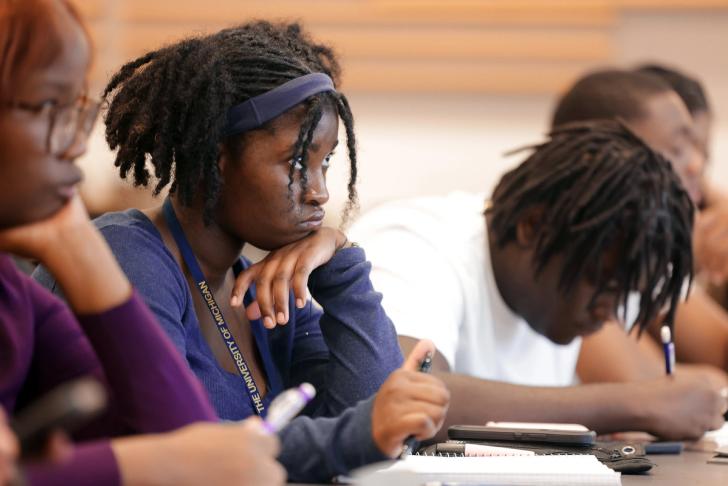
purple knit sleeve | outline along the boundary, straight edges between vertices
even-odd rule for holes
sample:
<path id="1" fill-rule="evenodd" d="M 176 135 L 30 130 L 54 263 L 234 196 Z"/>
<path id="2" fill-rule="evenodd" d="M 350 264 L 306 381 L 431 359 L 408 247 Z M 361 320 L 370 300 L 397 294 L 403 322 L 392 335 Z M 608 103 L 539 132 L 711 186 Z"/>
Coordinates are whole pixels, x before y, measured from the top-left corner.
<path id="1" fill-rule="evenodd" d="M 26 467 L 24 471 L 29 486 L 63 486 L 67 485 L 82 486 L 115 486 L 121 484 L 120 473 L 109 442 L 105 441 L 85 443 L 74 448 L 73 454 L 68 460 L 58 464 L 47 462 L 32 464 Z"/>
<path id="2" fill-rule="evenodd" d="M 217 418 L 201 385 L 194 376 L 186 363 L 173 346 L 136 292 L 123 304 L 99 314 L 78 316 L 79 321 L 91 343 L 98 357 L 118 408 L 124 415 L 129 426 L 137 433 L 150 433 L 168 431 L 198 421 L 215 421 Z"/>

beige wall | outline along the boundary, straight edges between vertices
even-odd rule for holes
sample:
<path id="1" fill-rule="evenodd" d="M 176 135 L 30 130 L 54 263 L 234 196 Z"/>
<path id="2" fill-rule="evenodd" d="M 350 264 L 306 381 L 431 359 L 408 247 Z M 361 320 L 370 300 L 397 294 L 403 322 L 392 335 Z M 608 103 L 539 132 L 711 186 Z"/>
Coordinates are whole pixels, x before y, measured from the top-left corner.
<path id="1" fill-rule="evenodd" d="M 363 209 L 386 200 L 423 194 L 444 193 L 457 189 L 477 191 L 489 190 L 504 170 L 520 158 L 502 159 L 501 154 L 507 150 L 537 140 L 544 133 L 550 111 L 558 89 L 587 67 L 608 64 L 628 65 L 644 59 L 666 61 L 699 74 L 704 78 L 717 112 L 718 124 L 714 139 L 714 163 L 711 169 L 716 181 L 728 190 L 728 55 L 728 9 L 664 9 L 666 4 L 695 5 L 712 2 L 588 2 L 584 4 L 632 4 L 631 8 L 612 12 L 593 27 L 610 41 L 607 50 L 597 50 L 595 55 L 574 65 L 573 61 L 547 61 L 559 77 L 544 84 L 531 80 L 523 84 L 529 89 L 509 90 L 495 83 L 474 90 L 465 81 L 407 94 L 398 89 L 388 92 L 373 75 L 371 85 L 361 83 L 348 90 L 356 119 L 360 151 L 361 180 L 359 189 Z M 106 208 L 116 193 L 111 158 L 101 137 L 96 135 L 83 165 L 88 169 L 90 184 L 84 189 L 88 199 L 98 208 Z M 331 213 L 335 213 L 345 197 L 346 162 L 343 149 L 338 151 L 330 177 Z M 493 61 L 493 48 L 487 58 L 469 62 L 477 68 L 458 65 L 488 76 L 487 66 L 500 66 L 493 70 L 495 78 L 508 71 L 508 59 Z M 415 80 L 422 65 L 416 63 L 411 73 L 404 72 L 397 81 Z M 552 31 L 555 35 L 567 28 L 558 26 L 539 28 L 542 34 Z M 482 24 L 477 30 L 498 30 L 504 27 Z M 439 56 L 441 66 L 446 66 L 448 61 Z M 715 1 L 715 5 L 724 6 L 727 2 Z M 462 5 L 479 3 L 458 1 Z M 554 2 L 558 4 L 572 4 L 576 2 Z"/>

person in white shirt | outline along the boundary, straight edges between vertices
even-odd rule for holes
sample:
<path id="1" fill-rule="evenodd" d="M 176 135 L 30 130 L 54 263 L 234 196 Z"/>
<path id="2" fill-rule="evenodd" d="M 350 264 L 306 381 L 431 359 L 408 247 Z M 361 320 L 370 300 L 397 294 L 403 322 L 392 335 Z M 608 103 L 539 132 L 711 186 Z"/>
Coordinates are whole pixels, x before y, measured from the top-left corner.
<path id="1" fill-rule="evenodd" d="M 666 307 L 668 318 L 673 315 L 685 280 L 692 272 L 691 232 L 693 205 L 669 163 L 619 123 L 604 121 L 560 127 L 517 168 L 504 175 L 488 202 L 483 196 L 459 193 L 384 205 L 363 216 L 350 231 L 350 237 L 367 248 L 375 288 L 383 294 L 383 306 L 395 324 L 403 351 L 410 349 L 420 337 L 433 340 L 438 348 L 433 367 L 450 389 L 452 400 L 445 425 L 483 423 L 488 420 L 566 422 L 582 423 L 601 433 L 638 429 L 669 439 L 696 437 L 721 424 L 726 402 L 706 382 L 688 377 L 664 377 L 640 383 L 571 386 L 582 336 L 595 332 L 624 305 L 630 293 L 640 292 L 639 304 L 633 324 L 643 328 Z"/>
<path id="2" fill-rule="evenodd" d="M 727 267 L 728 203 L 707 182 L 705 171 L 708 151 L 708 122 L 710 118 L 706 96 L 698 82 L 678 72 L 655 66 L 634 71 L 615 69 L 598 70 L 584 74 L 557 100 L 552 117 L 552 126 L 598 119 L 620 119 L 653 149 L 668 159 L 698 209 L 693 230 L 693 247 L 694 265 L 699 277 L 691 287 L 687 300 L 680 303 L 676 312 L 674 338 L 677 361 L 676 374 L 697 374 L 712 382 L 717 388 L 728 387 L 728 315 L 701 285 L 700 273 L 720 279 L 721 267 Z M 617 326 L 606 326 L 599 332 L 584 339 L 577 367 L 578 375 L 582 382 L 619 382 L 649 379 L 664 374 L 664 362 L 660 341 L 660 322 L 655 322 L 638 341 Z M 614 359 L 615 365 L 607 367 L 601 365 L 606 358 Z"/>

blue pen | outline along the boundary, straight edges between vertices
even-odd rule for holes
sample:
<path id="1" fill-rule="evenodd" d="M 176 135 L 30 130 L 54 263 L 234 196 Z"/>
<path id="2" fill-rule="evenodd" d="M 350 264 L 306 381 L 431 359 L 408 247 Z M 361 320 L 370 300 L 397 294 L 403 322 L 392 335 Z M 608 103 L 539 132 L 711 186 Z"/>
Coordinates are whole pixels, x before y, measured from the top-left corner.
<path id="1" fill-rule="evenodd" d="M 675 365 L 675 348 L 674 344 L 672 340 L 670 327 L 667 325 L 663 325 L 660 332 L 661 340 L 663 344 L 665 359 L 666 372 L 669 376 L 674 373 Z"/>
<path id="2" fill-rule="evenodd" d="M 403 446 L 403 449 L 399 457 L 402 458 L 412 453 L 417 445 L 417 439 L 413 436 L 409 436 L 406 440 Z M 423 360 L 420 365 L 419 371 L 425 373 L 429 373 L 431 369 L 432 365 L 432 353 L 428 352 Z"/>

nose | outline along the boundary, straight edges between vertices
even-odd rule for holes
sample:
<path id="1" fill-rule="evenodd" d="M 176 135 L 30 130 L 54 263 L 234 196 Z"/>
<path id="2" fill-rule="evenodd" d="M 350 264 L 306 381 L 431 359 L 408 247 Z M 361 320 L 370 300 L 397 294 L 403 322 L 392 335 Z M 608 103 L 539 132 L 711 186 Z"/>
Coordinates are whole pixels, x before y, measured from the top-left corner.
<path id="1" fill-rule="evenodd" d="M 61 158 L 65 160 L 73 161 L 83 155 L 87 151 L 88 143 L 88 135 L 79 130 L 76 134 L 74 139 L 71 145 L 63 154 Z"/>
<path id="2" fill-rule="evenodd" d="M 326 183 L 326 179 L 323 171 L 319 169 L 320 170 L 313 170 L 308 173 L 308 179 L 306 191 L 304 197 L 305 198 L 304 202 L 311 205 L 322 206 L 327 203 L 329 199 L 329 195 Z"/>
<path id="3" fill-rule="evenodd" d="M 687 173 L 694 177 L 701 177 L 705 168 L 706 161 L 705 157 L 701 152 L 701 151 L 696 149 L 692 151 L 692 155 L 686 168 Z"/>

